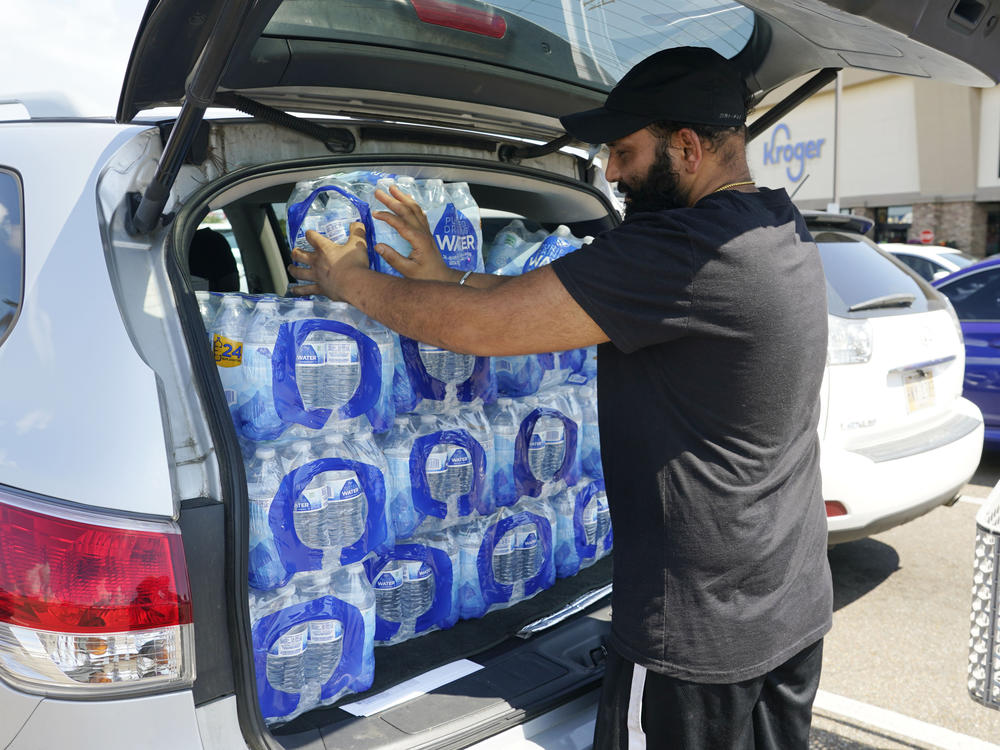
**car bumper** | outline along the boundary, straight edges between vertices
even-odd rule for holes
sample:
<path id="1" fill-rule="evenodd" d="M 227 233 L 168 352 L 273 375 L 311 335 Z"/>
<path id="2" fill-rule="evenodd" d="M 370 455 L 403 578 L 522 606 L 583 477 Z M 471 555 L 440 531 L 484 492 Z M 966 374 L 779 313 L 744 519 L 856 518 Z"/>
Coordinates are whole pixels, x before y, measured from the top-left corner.
<path id="1" fill-rule="evenodd" d="M 866 537 L 881 532 L 917 517 L 955 498 L 976 470 L 982 453 L 984 431 L 982 417 L 977 407 L 965 399 L 959 399 L 954 413 L 945 421 L 922 433 L 858 450 L 846 450 L 841 446 L 824 442 L 821 455 L 824 500 L 841 503 L 847 510 L 846 515 L 828 517 L 829 543 L 836 544 Z"/>

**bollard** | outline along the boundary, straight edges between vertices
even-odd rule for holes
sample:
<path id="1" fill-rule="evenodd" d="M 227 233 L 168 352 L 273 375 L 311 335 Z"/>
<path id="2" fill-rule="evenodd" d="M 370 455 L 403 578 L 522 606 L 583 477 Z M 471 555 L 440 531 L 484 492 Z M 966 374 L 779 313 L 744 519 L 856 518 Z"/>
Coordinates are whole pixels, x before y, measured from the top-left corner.
<path id="1" fill-rule="evenodd" d="M 993 709 L 1000 709 L 1000 613 L 998 609 L 998 573 L 1000 569 L 997 556 L 1000 551 L 1000 483 L 992 491 L 976 517 L 976 535 L 970 630 L 968 688 L 972 699 Z"/>

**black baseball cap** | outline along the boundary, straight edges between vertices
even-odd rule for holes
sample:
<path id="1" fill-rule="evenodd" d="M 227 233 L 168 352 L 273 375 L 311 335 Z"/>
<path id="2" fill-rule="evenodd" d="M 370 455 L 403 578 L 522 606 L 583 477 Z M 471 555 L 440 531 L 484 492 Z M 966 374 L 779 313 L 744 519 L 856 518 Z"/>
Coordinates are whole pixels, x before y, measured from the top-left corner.
<path id="1" fill-rule="evenodd" d="M 636 64 L 609 93 L 603 107 L 562 116 L 560 120 L 567 133 L 581 141 L 594 144 L 606 143 L 624 137 L 660 120 L 728 127 L 741 125 L 745 123 L 747 90 L 741 75 L 733 65 L 714 50 L 700 47 L 678 47 L 657 52 Z"/>

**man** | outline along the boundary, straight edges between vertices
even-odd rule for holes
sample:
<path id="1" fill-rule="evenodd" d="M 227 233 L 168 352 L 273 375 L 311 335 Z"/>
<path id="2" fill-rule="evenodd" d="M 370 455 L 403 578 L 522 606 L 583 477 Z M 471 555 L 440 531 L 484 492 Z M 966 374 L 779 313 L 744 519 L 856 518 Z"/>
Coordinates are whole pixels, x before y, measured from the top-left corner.
<path id="1" fill-rule="evenodd" d="M 603 461 L 615 535 L 613 621 L 595 739 L 595 748 L 805 748 L 820 670 L 822 637 L 831 625 L 832 590 L 826 556 L 826 524 L 818 466 L 818 396 L 826 354 L 825 282 L 817 250 L 786 193 L 755 187 L 745 157 L 746 92 L 741 78 L 723 58 L 708 49 L 681 48 L 659 52 L 635 66 L 610 93 L 604 107 L 562 118 L 566 130 L 584 142 L 608 144 L 607 178 L 626 196 L 626 221 L 583 248 L 525 276 L 510 278 L 464 274 L 444 267 L 419 207 L 399 191 L 380 196 L 393 211 L 375 215 L 401 232 L 415 248 L 409 260 L 380 245 L 380 254 L 408 280 L 368 271 L 360 224 L 342 247 L 309 233 L 316 254 L 293 254 L 312 269 L 290 269 L 300 280 L 316 282 L 297 291 L 344 299 L 404 335 L 462 353 L 498 355 L 556 351 L 599 344 L 598 398 Z"/>

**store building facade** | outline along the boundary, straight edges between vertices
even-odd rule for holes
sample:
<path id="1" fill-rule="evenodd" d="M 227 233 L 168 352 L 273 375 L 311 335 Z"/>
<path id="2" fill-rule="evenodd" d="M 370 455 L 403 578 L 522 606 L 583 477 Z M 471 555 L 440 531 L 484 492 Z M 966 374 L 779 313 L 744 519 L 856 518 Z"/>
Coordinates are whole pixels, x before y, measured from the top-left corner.
<path id="1" fill-rule="evenodd" d="M 799 106 L 749 144 L 748 155 L 753 176 L 760 185 L 785 188 L 800 208 L 827 210 L 833 208 L 863 214 L 875 220 L 872 238 L 880 242 L 919 242 L 949 245 L 979 258 L 1000 252 L 1000 86 L 988 89 L 969 88 L 920 79 L 847 70 L 843 75 L 840 97 L 832 84 Z M 771 95 L 753 114 L 757 116 L 799 84 L 800 80 Z"/>

